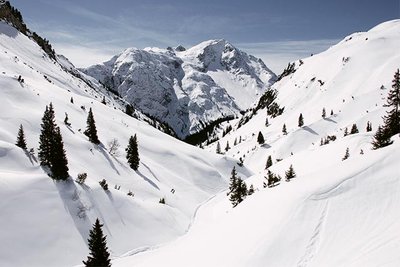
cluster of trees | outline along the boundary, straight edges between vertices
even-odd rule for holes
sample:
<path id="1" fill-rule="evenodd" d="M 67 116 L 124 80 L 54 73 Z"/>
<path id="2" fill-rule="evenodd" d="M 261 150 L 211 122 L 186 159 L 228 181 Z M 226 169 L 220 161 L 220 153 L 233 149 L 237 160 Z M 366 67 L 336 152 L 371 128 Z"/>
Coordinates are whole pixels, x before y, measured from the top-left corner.
<path id="1" fill-rule="evenodd" d="M 248 191 L 247 186 L 245 182 L 239 177 L 235 168 L 234 166 L 231 173 L 229 188 L 229 190 L 227 194 L 229 198 L 234 208 L 235 207 L 245 199 L 247 195 L 250 195 L 254 193 L 254 189 L 251 185 Z"/>
<path id="2" fill-rule="evenodd" d="M 392 144 L 391 137 L 396 134 L 400 133 L 400 72 L 398 68 L 394 75 L 394 79 L 392 81 L 392 88 L 389 92 L 387 99 L 387 102 L 385 106 L 391 108 L 383 118 L 383 125 L 378 127 L 377 131 L 374 136 L 372 141 L 373 149 L 378 149 Z"/>
<path id="3" fill-rule="evenodd" d="M 38 154 L 40 165 L 48 172 L 49 176 L 56 180 L 64 180 L 68 179 L 69 175 L 68 161 L 60 129 L 60 127 L 56 125 L 54 108 L 52 102 L 46 107 L 42 118 L 41 131 L 39 138 L 39 143 Z M 136 133 L 135 135 L 130 137 L 128 145 L 126 149 L 126 155 L 127 161 L 132 169 L 137 170 L 140 162 L 137 139 Z M 84 133 L 89 139 L 90 142 L 97 145 L 101 143 L 98 136 L 92 109 L 90 108 L 87 119 L 87 127 Z M 21 124 L 18 131 L 16 145 L 21 148 L 27 151 L 27 145 L 23 125 Z M 112 141 L 111 153 L 115 154 L 115 148 L 118 148 L 119 144 Z M 80 183 L 84 183 L 86 176 L 80 176 L 77 181 Z M 64 122 L 68 126 L 72 125 L 68 122 L 68 117 L 67 113 Z"/>

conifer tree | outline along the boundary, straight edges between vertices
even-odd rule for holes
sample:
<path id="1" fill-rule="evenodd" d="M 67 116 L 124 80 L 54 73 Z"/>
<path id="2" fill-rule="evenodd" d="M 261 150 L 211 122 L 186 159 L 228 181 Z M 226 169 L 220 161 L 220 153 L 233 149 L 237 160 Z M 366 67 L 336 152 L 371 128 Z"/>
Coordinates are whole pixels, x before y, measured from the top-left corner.
<path id="1" fill-rule="evenodd" d="M 48 167 L 51 173 L 51 178 L 58 180 L 65 180 L 69 177 L 68 170 L 68 162 L 61 135 L 60 128 L 56 125 L 55 120 L 55 116 L 53 107 L 51 102 L 50 105 L 46 107 L 42 120 L 41 128 L 42 127 L 41 133 L 39 139 L 39 145 L 38 154 L 41 166 Z"/>
<path id="2" fill-rule="evenodd" d="M 332 109 L 330 113 L 331 116 L 335 114 L 334 113 Z"/>
<path id="3" fill-rule="evenodd" d="M 257 142 L 260 144 L 264 144 L 265 142 L 264 137 L 261 132 L 262 131 L 259 131 L 257 139 Z"/>
<path id="4" fill-rule="evenodd" d="M 273 163 L 271 155 L 269 155 L 267 159 L 266 165 L 265 169 L 268 169 L 271 165 L 272 167 Z"/>
<path id="5" fill-rule="evenodd" d="M 102 100 L 101 103 L 105 105 L 106 104 L 106 100 L 104 95 Z"/>
<path id="6" fill-rule="evenodd" d="M 237 176 L 237 173 L 235 167 L 232 169 L 229 187 L 229 190 L 227 194 L 229 198 L 234 208 L 235 207 L 244 200 L 247 194 L 248 193 L 246 184 L 245 184 L 241 178 Z"/>
<path id="7" fill-rule="evenodd" d="M 19 131 L 18 132 L 16 145 L 21 148 L 25 150 L 27 149 L 27 147 L 25 137 L 24 130 L 22 124 L 21 124 L 19 128 Z"/>
<path id="8" fill-rule="evenodd" d="M 398 133 L 400 133 L 400 72 L 398 68 L 397 70 L 392 81 L 393 82 L 392 86 L 392 90 L 389 91 L 389 94 L 387 98 L 387 103 L 384 107 L 389 107 L 392 109 L 391 110 L 387 112 L 386 116 L 384 116 L 384 128 L 387 133 L 390 137 Z"/>
<path id="9" fill-rule="evenodd" d="M 382 126 L 378 126 L 377 132 L 375 134 L 372 141 L 373 149 L 375 150 L 389 145 L 393 143 L 392 142 L 390 139 L 390 137 Z"/>
<path id="10" fill-rule="evenodd" d="M 268 117 L 266 117 L 265 126 L 268 127 L 269 126 L 269 122 Z"/>
<path id="11" fill-rule="evenodd" d="M 251 184 L 247 193 L 247 195 L 251 195 L 255 192 L 253 184 Z"/>
<path id="12" fill-rule="evenodd" d="M 85 131 L 84 132 L 85 135 L 88 136 L 90 142 L 94 143 L 95 144 L 100 144 L 100 142 L 97 135 L 97 131 L 93 114 L 92 109 L 93 108 L 90 108 L 88 113 L 87 122 L 87 127 Z"/>
<path id="13" fill-rule="evenodd" d="M 219 141 L 217 143 L 216 152 L 217 154 L 221 154 L 221 147 Z"/>
<path id="14" fill-rule="evenodd" d="M 322 113 L 322 118 L 326 118 L 326 112 L 325 108 L 323 108 Z"/>
<path id="15" fill-rule="evenodd" d="M 344 157 L 342 158 L 342 162 L 343 161 L 349 158 L 350 156 L 349 152 L 349 148 L 347 146 L 346 151 Z"/>
<path id="16" fill-rule="evenodd" d="M 84 265 L 88 267 L 111 267 L 110 256 L 110 252 L 109 254 L 106 241 L 106 237 L 103 233 L 102 226 L 97 218 L 92 229 L 89 234 L 88 243 L 90 254 L 85 262 L 83 260 Z"/>
<path id="17" fill-rule="evenodd" d="M 359 132 L 359 131 L 356 124 L 353 124 L 351 130 L 350 129 L 350 134 L 360 133 Z"/>
<path id="18" fill-rule="evenodd" d="M 228 151 L 230 149 L 229 142 L 230 141 L 227 141 L 225 149 L 225 151 Z"/>
<path id="19" fill-rule="evenodd" d="M 366 131 L 368 132 L 372 131 L 372 125 L 370 121 L 368 121 L 367 124 Z"/>
<path id="20" fill-rule="evenodd" d="M 285 123 L 284 125 L 283 123 L 282 132 L 284 135 L 287 135 L 287 131 Z"/>
<path id="21" fill-rule="evenodd" d="M 138 149 L 137 138 L 136 133 L 135 135 L 130 137 L 128 145 L 126 149 L 126 153 L 127 153 L 126 157 L 130 166 L 133 170 L 137 170 L 139 166 L 140 161 Z"/>
<path id="22" fill-rule="evenodd" d="M 263 185 L 264 189 L 266 187 L 272 187 L 276 185 L 281 179 L 282 178 L 278 175 L 276 175 L 269 170 L 267 172 L 267 176 L 265 178 L 267 181 L 267 183 L 264 182 Z"/>
<path id="23" fill-rule="evenodd" d="M 237 144 L 237 138 L 235 138 L 234 141 L 234 146 L 238 145 Z"/>
<path id="24" fill-rule="evenodd" d="M 304 121 L 302 113 L 300 113 L 298 120 L 298 126 L 301 127 L 304 125 Z"/>
<path id="25" fill-rule="evenodd" d="M 345 138 L 348 134 L 348 128 L 346 127 L 344 131 L 344 136 Z"/>
<path id="26" fill-rule="evenodd" d="M 69 114 L 65 113 L 65 117 L 64 121 L 65 125 L 70 126 L 71 126 L 71 123 L 69 121 L 68 115 Z"/>
<path id="27" fill-rule="evenodd" d="M 296 174 L 294 170 L 293 165 L 289 165 L 291 166 L 289 167 L 288 171 L 285 172 L 285 175 L 286 181 L 290 181 L 292 179 L 296 177 Z"/>

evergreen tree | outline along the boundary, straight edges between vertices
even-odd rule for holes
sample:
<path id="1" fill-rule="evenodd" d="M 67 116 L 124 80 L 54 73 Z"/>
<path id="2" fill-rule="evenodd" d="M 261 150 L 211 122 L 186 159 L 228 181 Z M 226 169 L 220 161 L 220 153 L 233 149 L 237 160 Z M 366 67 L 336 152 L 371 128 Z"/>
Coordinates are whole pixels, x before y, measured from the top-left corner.
<path id="1" fill-rule="evenodd" d="M 304 125 L 304 121 L 302 113 L 300 113 L 298 120 L 298 126 L 301 127 Z"/>
<path id="2" fill-rule="evenodd" d="M 348 135 L 348 128 L 346 127 L 344 131 L 344 137 Z"/>
<path id="3" fill-rule="evenodd" d="M 52 137 L 55 131 L 55 119 L 54 110 L 51 102 L 46 108 L 44 114 L 42 118 L 41 131 L 39 138 L 39 144 L 38 155 L 41 166 L 50 167 L 51 165 L 51 150 L 53 138 Z"/>
<path id="4" fill-rule="evenodd" d="M 346 148 L 346 151 L 344 157 L 342 158 L 342 162 L 343 161 L 349 158 L 350 156 L 349 152 L 349 148 Z"/>
<path id="5" fill-rule="evenodd" d="M 229 198 L 234 208 L 235 207 L 244 200 L 248 193 L 246 184 L 245 184 L 241 178 L 237 176 L 237 173 L 235 167 L 232 169 L 229 187 L 229 190 L 227 194 Z"/>
<path id="6" fill-rule="evenodd" d="M 71 123 L 69 121 L 68 115 L 69 114 L 65 113 L 65 117 L 64 121 L 65 125 L 70 126 L 71 126 Z"/>
<path id="7" fill-rule="evenodd" d="M 371 132 L 372 130 L 372 125 L 370 121 L 368 121 L 367 124 L 366 130 L 367 132 Z"/>
<path id="8" fill-rule="evenodd" d="M 92 109 L 90 107 L 87 119 L 87 127 L 85 131 L 84 132 L 85 135 L 88 136 L 90 142 L 94 143 L 95 144 L 100 144 L 100 142 L 97 135 L 97 131 L 93 114 Z"/>
<path id="9" fill-rule="evenodd" d="M 251 184 L 247 193 L 247 195 L 251 195 L 255 192 L 253 184 Z"/>
<path id="10" fill-rule="evenodd" d="M 384 116 L 384 128 L 387 133 L 390 137 L 396 134 L 400 133 L 400 73 L 398 68 L 394 76 L 392 87 L 387 98 L 387 103 L 384 107 L 389 107 L 392 109 L 391 110 L 387 112 L 386 116 Z"/>
<path id="11" fill-rule="evenodd" d="M 353 124 L 351 130 L 350 129 L 350 134 L 360 133 L 359 132 L 359 131 L 356 124 Z"/>
<path id="12" fill-rule="evenodd" d="M 259 144 L 264 144 L 265 142 L 264 138 L 261 132 L 261 130 L 258 134 L 257 141 Z"/>
<path id="13" fill-rule="evenodd" d="M 237 138 L 235 138 L 234 141 L 234 146 L 238 145 L 237 144 Z"/>
<path id="14" fill-rule="evenodd" d="M 266 117 L 265 126 L 268 127 L 269 126 L 269 122 L 268 117 Z"/>
<path id="15" fill-rule="evenodd" d="M 296 174 L 292 165 L 290 165 L 289 170 L 285 172 L 285 175 L 286 181 L 290 181 L 292 179 L 296 177 Z"/>
<path id="16" fill-rule="evenodd" d="M 103 98 L 101 102 L 102 104 L 106 105 L 106 100 L 104 95 Z"/>
<path id="17" fill-rule="evenodd" d="M 272 166 L 273 162 L 272 164 L 272 159 L 271 155 L 269 155 L 267 161 L 267 163 L 265 165 L 265 169 L 267 169 Z"/>
<path id="18" fill-rule="evenodd" d="M 53 142 L 51 150 L 51 164 L 50 168 L 52 175 L 53 178 L 57 180 L 65 180 L 69 177 L 68 170 L 69 170 L 68 166 L 68 162 L 65 151 L 61 133 L 60 132 L 60 128 L 56 126 L 55 131 L 53 137 Z"/>
<path id="19" fill-rule="evenodd" d="M 60 128 L 56 125 L 55 120 L 55 115 L 52 103 L 46 107 L 42 120 L 41 129 L 42 127 L 41 133 L 39 139 L 39 145 L 38 154 L 41 166 L 48 167 L 51 173 L 51 178 L 59 180 L 57 179 L 65 180 L 69 177 L 68 170 L 68 162 L 61 135 Z"/>
<path id="20" fill-rule="evenodd" d="M 92 230 L 90 230 L 88 241 L 88 244 L 90 252 L 90 256 L 88 256 L 87 260 L 83 262 L 85 266 L 96 267 L 111 267 L 110 256 L 110 252 L 109 254 L 106 241 L 106 237 L 103 233 L 102 226 L 97 218 L 93 226 Z"/>
<path id="21" fill-rule="evenodd" d="M 276 175 L 269 170 L 267 172 L 267 176 L 265 178 L 267 181 L 267 183 L 264 182 L 263 185 L 264 189 L 266 187 L 272 187 L 276 185 L 281 179 L 282 178 L 278 175 Z"/>
<path id="22" fill-rule="evenodd" d="M 229 142 L 230 141 L 227 141 L 225 149 L 225 151 L 228 151 L 230 149 Z"/>
<path id="23" fill-rule="evenodd" d="M 132 116 L 134 111 L 133 107 L 131 106 L 133 105 L 127 104 L 125 108 L 125 112 L 127 115 Z"/>
<path id="24" fill-rule="evenodd" d="M 22 124 L 21 124 L 19 128 L 19 131 L 18 132 L 16 145 L 21 148 L 25 150 L 27 149 L 26 140 L 25 141 L 25 136 Z"/>
<path id="25" fill-rule="evenodd" d="M 378 126 L 377 132 L 375 134 L 372 141 L 373 149 L 375 150 L 389 145 L 393 143 L 392 142 L 390 139 L 390 137 L 382 126 Z"/>
<path id="26" fill-rule="evenodd" d="M 323 108 L 322 113 L 322 118 L 326 118 L 326 112 L 325 108 Z"/>
<path id="27" fill-rule="evenodd" d="M 282 132 L 284 135 L 287 135 L 287 131 L 285 123 L 284 125 L 283 123 Z"/>
<path id="28" fill-rule="evenodd" d="M 331 116 L 335 114 L 334 113 L 332 109 L 330 113 Z"/>
<path id="29" fill-rule="evenodd" d="M 70 101 L 73 105 L 74 102 L 73 97 L 71 97 L 70 100 Z"/>
<path id="30" fill-rule="evenodd" d="M 135 135 L 130 137 L 129 141 L 128 146 L 126 149 L 126 153 L 127 153 L 126 157 L 130 166 L 133 170 L 137 170 L 139 166 L 140 161 L 138 149 L 137 138 L 136 133 Z"/>
<path id="31" fill-rule="evenodd" d="M 217 154 L 221 154 L 221 147 L 219 141 L 217 143 L 216 152 Z"/>

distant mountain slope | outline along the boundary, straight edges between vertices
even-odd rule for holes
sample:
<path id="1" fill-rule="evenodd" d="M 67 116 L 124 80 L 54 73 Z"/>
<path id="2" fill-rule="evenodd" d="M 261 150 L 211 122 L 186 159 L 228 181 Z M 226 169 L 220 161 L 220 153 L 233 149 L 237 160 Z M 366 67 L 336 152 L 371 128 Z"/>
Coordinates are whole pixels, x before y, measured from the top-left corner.
<path id="1" fill-rule="evenodd" d="M 210 40 L 186 50 L 181 46 L 176 49 L 149 48 L 142 50 L 130 48 L 105 63 L 87 68 L 82 71 L 98 80 L 132 104 L 136 108 L 166 123 L 174 130 L 178 137 L 183 138 L 200 131 L 210 124 L 220 119 L 238 116 L 241 110 L 249 108 L 270 86 L 276 78 L 274 73 L 268 69 L 262 61 L 239 50 L 225 40 Z"/>

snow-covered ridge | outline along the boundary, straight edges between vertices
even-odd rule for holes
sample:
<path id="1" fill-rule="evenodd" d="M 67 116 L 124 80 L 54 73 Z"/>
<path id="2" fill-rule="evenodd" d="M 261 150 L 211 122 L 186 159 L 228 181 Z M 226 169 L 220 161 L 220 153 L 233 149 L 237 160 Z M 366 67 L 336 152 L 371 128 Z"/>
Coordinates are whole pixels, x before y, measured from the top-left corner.
<path id="1" fill-rule="evenodd" d="M 129 48 L 109 61 L 83 70 L 82 71 L 100 81 L 113 90 L 139 110 L 151 115 L 164 122 L 174 129 L 178 137 L 184 138 L 203 129 L 208 124 L 219 119 L 231 116 L 238 116 L 240 111 L 248 108 L 268 89 L 275 79 L 275 74 L 265 66 L 262 61 L 239 50 L 225 40 L 210 40 L 186 50 L 181 47 L 176 50 L 172 49 L 148 48 L 143 49 Z"/>

